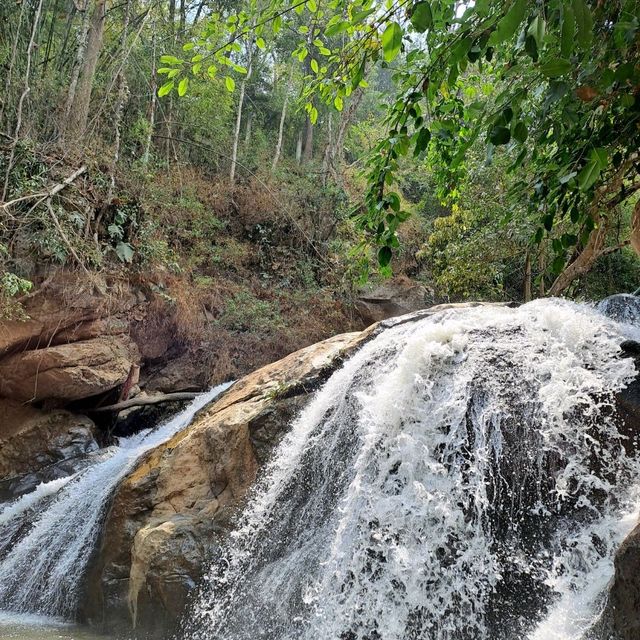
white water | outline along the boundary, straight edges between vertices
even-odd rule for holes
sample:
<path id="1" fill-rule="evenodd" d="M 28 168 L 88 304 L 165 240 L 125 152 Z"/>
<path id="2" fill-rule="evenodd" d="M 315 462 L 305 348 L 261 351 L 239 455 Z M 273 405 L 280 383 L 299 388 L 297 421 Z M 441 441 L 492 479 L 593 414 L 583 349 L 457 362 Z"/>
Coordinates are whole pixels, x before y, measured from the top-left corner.
<path id="1" fill-rule="evenodd" d="M 212 567 L 185 634 L 192 639 L 251 640 L 576 640 L 591 626 L 612 571 L 612 557 L 621 539 L 637 520 L 639 462 L 624 451 L 628 442 L 611 416 L 613 395 L 636 375 L 632 359 L 621 357 L 620 342 L 640 337 L 640 328 L 611 321 L 587 307 L 546 299 L 515 309 L 488 307 L 449 311 L 389 327 L 356 353 L 325 385 L 293 424 L 258 485 L 223 557 Z"/>
<path id="2" fill-rule="evenodd" d="M 153 430 L 146 430 L 127 438 L 120 439 L 119 444 L 106 450 L 96 463 L 70 477 L 42 484 L 33 492 L 22 497 L 0 510 L 0 609 L 21 613 L 36 613 L 66 618 L 74 615 L 78 602 L 79 592 L 87 563 L 98 539 L 100 527 L 109 500 L 116 486 L 145 452 L 167 440 L 190 423 L 196 412 L 227 388 L 230 383 L 217 387 L 197 397 L 186 409 L 164 424 Z"/>

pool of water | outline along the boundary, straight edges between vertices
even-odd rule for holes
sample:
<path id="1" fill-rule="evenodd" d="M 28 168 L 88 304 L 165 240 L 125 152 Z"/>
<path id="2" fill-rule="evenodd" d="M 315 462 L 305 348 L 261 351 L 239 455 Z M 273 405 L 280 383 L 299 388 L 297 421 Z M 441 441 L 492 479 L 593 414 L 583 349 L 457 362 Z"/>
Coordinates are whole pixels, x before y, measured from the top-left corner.
<path id="1" fill-rule="evenodd" d="M 98 634 L 90 629 L 70 624 L 60 620 L 29 614 L 15 614 L 0 611 L 0 639 L 6 640 L 113 640 L 110 636 Z"/>

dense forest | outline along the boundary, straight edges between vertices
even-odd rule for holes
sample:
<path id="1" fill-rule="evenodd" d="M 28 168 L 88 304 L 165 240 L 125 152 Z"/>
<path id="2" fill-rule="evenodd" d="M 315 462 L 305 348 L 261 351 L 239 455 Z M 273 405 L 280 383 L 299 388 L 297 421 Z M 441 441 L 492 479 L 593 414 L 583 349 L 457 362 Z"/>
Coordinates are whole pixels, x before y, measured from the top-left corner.
<path id="1" fill-rule="evenodd" d="M 637 0 L 602 0 L 377 2 L 366 0 L 286 2 L 279 0 L 3 0 L 0 6 L 0 65 L 4 90 L 0 100 L 0 235 L 2 315 L 19 317 L 21 297 L 58 268 L 79 272 L 99 284 L 99 275 L 147 279 L 186 307 L 207 307 L 211 321 L 230 331 L 271 331 L 285 323 L 295 332 L 301 309 L 313 308 L 319 335 L 344 324 L 361 286 L 393 275 L 421 282 L 433 302 L 472 299 L 521 301 L 552 294 L 594 299 L 618 291 L 634 291 L 640 284 L 640 265 L 631 245 L 638 222 L 638 148 L 640 139 L 639 8 Z"/>

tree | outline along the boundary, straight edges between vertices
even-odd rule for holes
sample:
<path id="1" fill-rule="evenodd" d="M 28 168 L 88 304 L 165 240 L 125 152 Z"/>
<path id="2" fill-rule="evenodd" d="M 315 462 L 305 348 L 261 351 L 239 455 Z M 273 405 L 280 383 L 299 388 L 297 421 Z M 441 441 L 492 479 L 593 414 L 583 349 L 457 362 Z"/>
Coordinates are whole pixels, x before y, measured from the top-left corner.
<path id="1" fill-rule="evenodd" d="M 367 207 L 359 220 L 361 228 L 371 234 L 380 247 L 379 262 L 385 269 L 398 245 L 397 227 L 407 213 L 399 210 L 399 195 L 392 191 L 398 158 L 411 152 L 419 156 L 431 149 L 436 155 L 443 195 L 455 194 L 455 184 L 464 172 L 467 152 L 477 139 L 483 140 L 489 159 L 498 149 L 513 156 L 513 172 L 524 168 L 531 179 L 517 186 L 521 193 L 532 192 L 531 209 L 539 214 L 535 242 L 542 242 L 559 222 L 572 228 L 553 244 L 551 268 L 556 275 L 567 273 L 550 288 L 554 294 L 560 293 L 597 258 L 602 248 L 602 230 L 619 205 L 639 190 L 637 149 L 640 145 L 640 91 L 637 78 L 640 49 L 638 38 L 640 0 L 510 0 L 481 0 L 463 5 L 456 0 L 423 1 L 380 6 L 371 0 L 337 0 L 321 8 L 315 0 L 294 4 L 274 0 L 256 16 L 260 28 L 307 10 L 312 22 L 293 53 L 306 65 L 311 41 L 323 58 L 305 93 L 310 124 L 317 118 L 314 96 L 341 111 L 343 100 L 363 83 L 367 70 L 376 65 L 392 67 L 395 94 L 388 104 L 386 137 L 379 142 L 368 165 Z M 469 96 L 464 92 L 468 77 L 479 72 L 492 76 L 493 91 Z"/>

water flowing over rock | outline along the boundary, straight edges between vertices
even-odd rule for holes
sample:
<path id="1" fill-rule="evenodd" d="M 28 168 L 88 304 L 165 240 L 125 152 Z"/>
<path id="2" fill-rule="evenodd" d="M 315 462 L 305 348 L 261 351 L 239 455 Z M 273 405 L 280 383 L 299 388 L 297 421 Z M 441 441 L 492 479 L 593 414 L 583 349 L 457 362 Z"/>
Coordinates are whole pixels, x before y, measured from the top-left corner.
<path id="1" fill-rule="evenodd" d="M 123 634 L 133 626 L 141 636 L 163 637 L 175 626 L 210 557 L 219 552 L 219 543 L 231 529 L 231 516 L 253 483 L 260 465 L 264 463 L 308 397 L 338 364 L 343 356 L 367 337 L 368 333 L 353 333 L 338 336 L 301 350 L 240 380 L 217 402 L 200 413 L 192 425 L 145 456 L 118 489 L 106 521 L 97 560 L 89 576 L 89 590 L 83 606 L 83 616 L 100 626 L 122 629 Z"/>
<path id="2" fill-rule="evenodd" d="M 614 415 L 615 395 L 636 377 L 635 363 L 622 352 L 619 345 L 638 331 L 609 321 L 589 309 L 558 301 L 538 301 L 517 309 L 483 308 L 448 311 L 392 326 L 362 347 L 326 384 L 296 420 L 274 456 L 232 535 L 210 572 L 188 626 L 188 638 L 307 640 L 433 639 L 444 640 L 579 639 L 600 614 L 600 599 L 613 572 L 613 555 L 637 517 L 638 462 Z"/>
<path id="3" fill-rule="evenodd" d="M 97 452 L 87 469 L 43 483 L 0 510 L 0 607 L 79 617 L 121 637 L 170 638 L 186 608 L 178 640 L 587 640 L 631 640 L 635 634 L 637 532 L 622 542 L 638 521 L 640 465 L 635 452 L 640 429 L 639 328 L 620 315 L 608 318 L 590 307 L 545 299 L 514 309 L 498 305 L 445 305 L 387 321 L 362 333 L 344 334 L 295 353 L 240 380 L 219 399 L 195 413 L 213 396 L 205 397 L 158 430 L 122 439 L 118 447 Z M 607 584 L 616 576 L 608 601 Z"/>
<path id="4" fill-rule="evenodd" d="M 141 432 L 102 452 L 91 465 L 75 474 L 39 485 L 37 489 L 4 506 L 0 511 L 0 608 L 18 612 L 37 612 L 52 616 L 73 617 L 76 613 L 88 561 L 93 551 L 105 511 L 114 489 L 143 453 L 159 444 L 187 425 L 198 410 L 229 385 L 223 385 L 198 398 L 183 412 L 156 430 Z"/>

